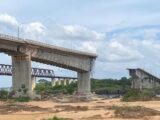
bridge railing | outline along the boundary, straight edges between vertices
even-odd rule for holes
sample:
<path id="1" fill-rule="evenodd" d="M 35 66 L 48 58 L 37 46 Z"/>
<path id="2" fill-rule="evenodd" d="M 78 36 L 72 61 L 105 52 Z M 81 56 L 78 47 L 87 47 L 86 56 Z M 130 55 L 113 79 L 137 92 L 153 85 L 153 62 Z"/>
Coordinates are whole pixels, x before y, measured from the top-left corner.
<path id="1" fill-rule="evenodd" d="M 24 41 L 25 39 L 20 38 L 9 35 L 4 34 L 0 34 L 0 38 L 8 39 L 11 40 Z"/>

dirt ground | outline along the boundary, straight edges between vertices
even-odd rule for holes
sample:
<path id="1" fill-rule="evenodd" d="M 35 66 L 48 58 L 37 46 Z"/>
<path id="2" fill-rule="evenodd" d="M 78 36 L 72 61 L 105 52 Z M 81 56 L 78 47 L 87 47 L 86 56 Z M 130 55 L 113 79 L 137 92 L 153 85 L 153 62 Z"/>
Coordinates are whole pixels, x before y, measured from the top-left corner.
<path id="1" fill-rule="evenodd" d="M 156 101 L 136 102 L 121 102 L 120 99 L 98 99 L 98 98 L 93 101 L 87 102 L 64 103 L 49 101 L 33 101 L 25 103 L 20 103 L 4 102 L 0 101 L 0 120 L 41 120 L 45 118 L 51 118 L 55 116 L 63 118 L 71 118 L 74 120 L 160 120 L 160 115 L 154 116 L 145 116 L 137 119 L 129 118 L 124 119 L 124 118 L 115 117 L 114 110 L 106 108 L 113 106 L 141 106 L 155 110 L 160 111 L 160 101 Z"/>

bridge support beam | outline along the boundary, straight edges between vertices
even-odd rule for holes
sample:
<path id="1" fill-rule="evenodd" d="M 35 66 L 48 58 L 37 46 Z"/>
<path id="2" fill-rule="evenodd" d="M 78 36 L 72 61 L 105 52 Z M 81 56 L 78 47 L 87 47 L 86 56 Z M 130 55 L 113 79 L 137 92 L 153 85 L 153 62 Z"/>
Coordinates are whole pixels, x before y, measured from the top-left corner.
<path id="1" fill-rule="evenodd" d="M 89 97 L 91 95 L 91 91 L 90 78 L 90 72 L 78 72 L 78 95 L 84 97 Z"/>
<path id="2" fill-rule="evenodd" d="M 31 72 L 31 60 L 30 56 L 22 55 L 23 56 L 18 55 L 20 56 L 12 56 L 12 81 L 13 90 L 17 91 L 17 90 L 21 89 L 23 85 L 28 89 L 28 91 L 29 95 L 32 90 Z"/>

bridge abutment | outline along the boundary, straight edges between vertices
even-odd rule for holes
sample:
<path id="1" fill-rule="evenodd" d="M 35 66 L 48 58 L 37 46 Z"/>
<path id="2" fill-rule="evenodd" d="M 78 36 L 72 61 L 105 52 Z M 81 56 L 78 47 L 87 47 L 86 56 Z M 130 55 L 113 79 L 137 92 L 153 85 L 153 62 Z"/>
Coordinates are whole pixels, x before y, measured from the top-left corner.
<path id="1" fill-rule="evenodd" d="M 12 76 L 13 74 L 12 78 L 13 90 L 17 91 L 18 90 L 22 88 L 22 86 L 25 86 L 26 89 L 28 89 L 29 94 L 32 90 L 31 72 L 31 60 L 30 56 L 23 55 L 19 55 L 17 56 L 12 56 Z"/>
<path id="2" fill-rule="evenodd" d="M 90 72 L 78 72 L 78 95 L 84 97 L 89 97 L 91 95 L 91 91 L 90 78 Z"/>

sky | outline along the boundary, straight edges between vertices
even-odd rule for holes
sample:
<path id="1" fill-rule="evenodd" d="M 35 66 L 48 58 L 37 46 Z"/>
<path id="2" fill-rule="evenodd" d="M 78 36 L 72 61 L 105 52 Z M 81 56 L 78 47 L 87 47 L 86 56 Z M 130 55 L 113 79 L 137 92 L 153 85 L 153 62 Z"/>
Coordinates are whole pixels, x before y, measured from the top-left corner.
<path id="1" fill-rule="evenodd" d="M 160 57 L 159 53 L 160 49 L 160 13 L 159 0 L 0 0 L 0 33 L 14 36 L 18 36 L 18 29 L 19 27 L 20 37 L 28 39 L 31 39 L 50 44 L 61 46 L 72 49 L 95 53 L 98 55 L 93 72 L 92 77 L 99 78 L 120 78 L 124 76 L 128 77 L 128 72 L 125 68 L 135 68 L 140 67 L 160 77 Z M 55 67 L 33 62 L 32 61 L 32 66 L 54 69 L 56 75 L 69 76 L 76 76 L 75 72 L 62 69 Z M 11 58 L 5 54 L 0 53 L 0 64 L 11 64 Z M 5 79 L 0 86 L 11 86 L 10 77 L 0 77 L 0 80 Z"/>

